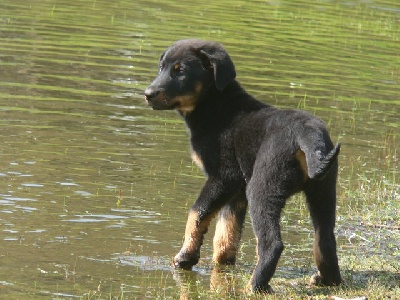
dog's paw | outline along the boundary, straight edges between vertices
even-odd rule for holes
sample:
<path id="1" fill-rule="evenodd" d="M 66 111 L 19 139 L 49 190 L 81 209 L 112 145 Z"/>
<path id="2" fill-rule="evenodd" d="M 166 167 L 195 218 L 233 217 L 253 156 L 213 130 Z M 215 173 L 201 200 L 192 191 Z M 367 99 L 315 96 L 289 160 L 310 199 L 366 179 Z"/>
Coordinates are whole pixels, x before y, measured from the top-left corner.
<path id="1" fill-rule="evenodd" d="M 252 281 L 251 279 L 247 284 L 245 288 L 245 293 L 250 295 L 251 294 L 274 294 L 274 290 L 272 288 L 269 284 L 265 284 L 261 286 L 256 285 L 250 281 Z"/>
<path id="2" fill-rule="evenodd" d="M 335 286 L 340 284 L 341 282 L 341 280 L 340 279 L 336 280 L 330 279 L 329 280 L 321 276 L 320 272 L 318 272 L 311 276 L 310 283 L 310 285 L 317 286 Z"/>
<path id="3" fill-rule="evenodd" d="M 323 285 L 322 282 L 322 278 L 319 272 L 318 272 L 314 274 L 313 274 L 310 279 L 310 285 L 316 286 L 320 286 Z"/>
<path id="4" fill-rule="evenodd" d="M 235 265 L 236 263 L 236 257 L 234 256 L 223 255 L 217 254 L 219 255 L 214 254 L 213 259 L 213 263 L 217 265 Z"/>
<path id="5" fill-rule="evenodd" d="M 193 254 L 181 251 L 174 257 L 173 262 L 173 266 L 176 268 L 181 268 L 187 270 L 191 270 L 192 266 L 198 263 L 199 259 L 199 255 L 197 254 Z"/>

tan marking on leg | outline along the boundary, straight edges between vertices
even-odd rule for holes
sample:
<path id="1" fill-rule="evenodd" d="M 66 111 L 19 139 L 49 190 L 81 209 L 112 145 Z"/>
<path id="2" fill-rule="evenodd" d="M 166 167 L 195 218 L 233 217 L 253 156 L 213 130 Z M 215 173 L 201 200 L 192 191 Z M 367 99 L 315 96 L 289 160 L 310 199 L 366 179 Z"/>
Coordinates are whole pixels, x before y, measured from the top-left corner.
<path id="1" fill-rule="evenodd" d="M 236 216 L 231 213 L 227 213 L 219 217 L 217 224 L 214 238 L 213 243 L 214 248 L 213 261 L 219 264 L 234 263 L 238 249 L 240 241 L 240 229 L 237 223 Z"/>
<path id="2" fill-rule="evenodd" d="M 254 275 L 254 269 L 250 279 L 246 285 L 245 289 L 246 293 L 251 293 L 253 292 L 252 287 L 252 283 Z M 258 239 L 256 236 L 256 256 L 257 260 L 256 265 L 257 265 L 259 261 L 258 244 Z"/>
<path id="3" fill-rule="evenodd" d="M 308 175 L 308 170 L 305 153 L 301 150 L 300 149 L 296 151 L 295 156 L 298 161 L 300 165 L 300 167 L 304 175 L 304 180 L 305 180 L 310 177 Z"/>
<path id="4" fill-rule="evenodd" d="M 257 264 L 259 260 L 258 243 L 258 239 L 256 236 L 256 252 Z"/>
<path id="5" fill-rule="evenodd" d="M 207 231 L 210 223 L 215 214 L 212 214 L 200 222 L 198 212 L 194 211 L 189 212 L 188 220 L 186 225 L 185 234 L 185 239 L 182 247 L 181 252 L 190 253 L 194 253 L 198 252 L 202 244 L 204 235 Z"/>
<path id="6" fill-rule="evenodd" d="M 319 247 L 320 237 L 319 230 L 316 230 L 314 239 L 313 248 L 314 260 L 316 264 L 318 269 L 320 269 L 321 264 L 323 260 L 322 254 Z"/>
<path id="7" fill-rule="evenodd" d="M 204 167 L 203 162 L 200 156 L 193 150 L 192 149 L 191 156 L 191 157 L 193 161 L 200 169 L 204 170 Z"/>

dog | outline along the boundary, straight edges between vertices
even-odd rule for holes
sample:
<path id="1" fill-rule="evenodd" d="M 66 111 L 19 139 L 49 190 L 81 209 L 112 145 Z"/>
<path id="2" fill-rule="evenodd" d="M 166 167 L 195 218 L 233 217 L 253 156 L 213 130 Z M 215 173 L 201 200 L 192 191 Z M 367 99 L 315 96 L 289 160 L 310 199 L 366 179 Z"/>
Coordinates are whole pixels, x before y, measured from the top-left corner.
<path id="1" fill-rule="evenodd" d="M 217 264 L 235 264 L 245 216 L 248 207 L 256 240 L 257 262 L 248 285 L 249 289 L 255 292 L 272 292 L 269 282 L 273 275 L 284 247 L 280 231 L 280 216 L 287 199 L 294 194 L 304 191 L 315 232 L 313 251 L 318 272 L 311 277 L 311 284 L 333 286 L 341 283 L 334 232 L 336 203 L 336 185 L 340 144 L 334 145 L 323 122 L 318 118 L 300 110 L 280 109 L 260 102 L 247 93 L 237 81 L 235 67 L 229 55 L 220 43 L 195 39 L 175 41 L 160 57 L 158 75 L 144 93 L 146 102 L 155 110 L 176 110 L 183 118 L 190 134 L 191 154 L 194 161 L 206 174 L 206 181 L 197 199 L 189 210 L 183 246 L 172 262 L 176 268 L 189 269 L 199 261 L 203 238 L 213 217 L 218 216 L 213 244 L 213 261 Z"/>

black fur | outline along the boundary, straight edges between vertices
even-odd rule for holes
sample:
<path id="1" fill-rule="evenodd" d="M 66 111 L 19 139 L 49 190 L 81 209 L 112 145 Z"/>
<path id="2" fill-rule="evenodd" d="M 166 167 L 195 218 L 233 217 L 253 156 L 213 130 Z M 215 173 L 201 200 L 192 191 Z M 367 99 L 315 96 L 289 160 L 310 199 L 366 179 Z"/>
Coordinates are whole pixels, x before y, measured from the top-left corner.
<path id="1" fill-rule="evenodd" d="M 312 278 L 314 284 L 336 285 L 341 282 L 334 235 L 336 198 L 337 158 L 340 148 L 340 143 L 334 148 L 325 126 L 321 120 L 303 111 L 278 109 L 260 102 L 245 92 L 236 80 L 235 68 L 231 59 L 220 43 L 192 39 L 178 41 L 166 50 L 160 59 L 160 71 L 156 79 L 145 91 L 146 100 L 155 109 L 176 109 L 184 119 L 189 130 L 193 158 L 205 172 L 208 179 L 190 210 L 183 247 L 174 259 L 175 266 L 189 269 L 198 262 L 203 237 L 212 218 L 219 212 L 214 244 L 214 261 L 221 264 L 234 263 L 246 210 L 248 204 L 257 244 L 258 261 L 249 284 L 253 291 L 271 292 L 269 282 L 274 273 L 283 248 L 280 232 L 280 215 L 288 197 L 300 191 L 305 193 L 315 231 L 314 254 L 319 273 Z"/>

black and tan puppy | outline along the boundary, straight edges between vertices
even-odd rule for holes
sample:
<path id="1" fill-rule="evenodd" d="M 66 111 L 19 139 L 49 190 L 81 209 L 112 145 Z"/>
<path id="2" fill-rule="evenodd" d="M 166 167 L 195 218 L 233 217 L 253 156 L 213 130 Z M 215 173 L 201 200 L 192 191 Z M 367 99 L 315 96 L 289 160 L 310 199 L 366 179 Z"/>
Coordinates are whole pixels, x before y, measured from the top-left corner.
<path id="1" fill-rule="evenodd" d="M 253 291 L 271 291 L 269 282 L 274 273 L 283 248 L 280 230 L 280 215 L 287 199 L 292 195 L 301 191 L 305 193 L 315 231 L 314 252 L 315 261 L 319 272 L 312 279 L 313 284 L 337 285 L 341 282 L 334 235 L 336 196 L 337 156 L 341 145 L 334 146 L 322 121 L 303 111 L 278 109 L 260 102 L 245 92 L 236 80 L 235 68 L 231 59 L 220 43 L 192 39 L 178 41 L 163 53 L 159 62 L 159 74 L 144 94 L 149 105 L 158 110 L 177 110 L 185 121 L 189 131 L 193 159 L 205 172 L 207 179 L 197 199 L 189 211 L 183 247 L 174 259 L 175 267 L 189 269 L 198 262 L 203 238 L 213 217 L 219 214 L 214 239 L 213 261 L 219 264 L 234 264 L 246 211 L 248 206 L 257 243 L 257 254 L 258 260 L 249 284 Z"/>

